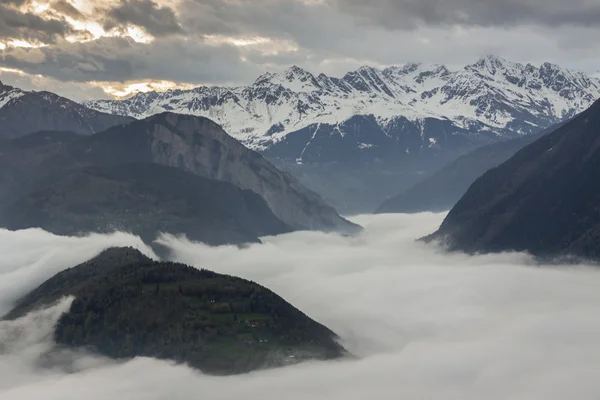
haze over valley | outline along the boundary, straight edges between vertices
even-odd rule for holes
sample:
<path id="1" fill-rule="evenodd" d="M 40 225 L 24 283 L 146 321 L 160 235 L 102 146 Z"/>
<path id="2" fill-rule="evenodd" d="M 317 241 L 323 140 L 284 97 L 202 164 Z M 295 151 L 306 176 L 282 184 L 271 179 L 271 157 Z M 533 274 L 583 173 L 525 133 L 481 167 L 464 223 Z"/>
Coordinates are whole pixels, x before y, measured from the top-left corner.
<path id="1" fill-rule="evenodd" d="M 521 396 L 534 399 L 559 399 L 569 395 L 582 399 L 593 399 L 598 390 L 596 366 L 600 357 L 596 343 L 600 327 L 596 322 L 599 276 L 596 267 L 536 266 L 528 255 L 515 254 L 481 256 L 449 255 L 437 247 L 414 243 L 414 239 L 434 230 L 440 223 L 444 214 L 420 214 L 412 216 L 402 215 L 361 216 L 353 220 L 366 228 L 362 236 L 350 238 L 332 234 L 301 232 L 263 239 L 265 243 L 242 250 L 232 247 L 210 247 L 168 237 L 161 240 L 171 248 L 175 260 L 250 279 L 271 288 L 312 317 L 339 333 L 344 346 L 359 359 L 306 364 L 227 378 L 200 375 L 189 368 L 143 357 L 120 364 L 85 352 L 60 350 L 45 356 L 51 347 L 49 331 L 68 301 L 45 313 L 33 314 L 23 320 L 0 323 L 2 342 L 0 392 L 3 399 L 51 397 L 64 399 L 97 398 L 158 399 L 168 397 L 190 398 L 199 391 L 214 399 L 255 398 L 306 398 L 359 399 L 369 395 L 388 400 L 399 396 L 436 398 L 503 399 Z M 14 255 L 2 259 L 1 308 L 6 311 L 12 301 L 64 267 L 85 261 L 103 248 L 120 245 L 134 246 L 151 256 L 151 251 L 136 237 L 120 234 L 82 238 L 64 238 L 33 230 L 16 232 L 0 231 L 2 251 Z"/>

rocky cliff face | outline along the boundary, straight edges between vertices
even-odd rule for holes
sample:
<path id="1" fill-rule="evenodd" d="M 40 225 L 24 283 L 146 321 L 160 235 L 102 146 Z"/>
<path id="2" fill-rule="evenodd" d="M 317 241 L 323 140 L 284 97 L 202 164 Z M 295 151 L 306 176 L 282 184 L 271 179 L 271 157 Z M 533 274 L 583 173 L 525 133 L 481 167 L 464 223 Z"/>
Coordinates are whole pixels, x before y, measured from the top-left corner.
<path id="1" fill-rule="evenodd" d="M 254 191 L 262 196 L 277 217 L 286 223 L 298 229 L 315 229 L 353 231 L 356 227 L 342 218 L 315 193 L 305 188 L 292 175 L 281 172 L 259 154 L 246 148 L 233 138 L 225 133 L 221 127 L 208 119 L 167 113 L 148 119 L 150 125 L 151 149 L 152 160 L 157 163 L 183 168 L 202 176 L 232 183 L 237 186 Z"/>
<path id="2" fill-rule="evenodd" d="M 121 125 L 91 136 L 77 136 L 60 133 L 37 134 L 4 145 L 6 151 L 0 156 L 0 165 L 6 165 L 17 172 L 11 175 L 7 171 L 5 194 L 11 191 L 10 183 L 32 181 L 41 174 L 82 167 L 136 163 L 152 163 L 181 169 L 201 177 L 226 182 L 254 192 L 263 198 L 277 218 L 293 228 L 348 232 L 355 232 L 359 227 L 342 218 L 315 193 L 307 189 L 289 174 L 281 172 L 259 154 L 248 149 L 225 132 L 220 126 L 206 118 L 165 113 L 126 125 Z"/>

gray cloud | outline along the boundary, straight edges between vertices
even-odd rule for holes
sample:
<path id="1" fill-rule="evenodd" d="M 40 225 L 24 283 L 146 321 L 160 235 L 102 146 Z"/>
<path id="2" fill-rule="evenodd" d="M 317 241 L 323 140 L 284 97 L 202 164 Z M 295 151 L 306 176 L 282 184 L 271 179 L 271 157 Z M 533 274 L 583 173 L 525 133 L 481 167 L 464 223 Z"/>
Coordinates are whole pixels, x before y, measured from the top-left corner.
<path id="1" fill-rule="evenodd" d="M 106 15 L 104 22 L 104 29 L 110 30 L 116 27 L 126 27 L 130 25 L 140 26 L 153 36 L 162 36 L 184 32 L 181 27 L 173 10 L 167 7 L 159 7 L 153 0 L 125 0 L 120 2 L 118 6 L 109 10 Z"/>
<path id="2" fill-rule="evenodd" d="M 81 20 L 85 19 L 84 15 L 75 7 L 65 0 L 59 0 L 51 2 L 51 8 L 57 12 L 75 19 L 79 19 Z"/>
<path id="3" fill-rule="evenodd" d="M 359 0 L 333 0 L 336 7 L 355 16 L 360 20 L 382 25 L 394 29 L 414 29 L 419 23 L 423 23 L 435 26 L 459 25 L 484 27 L 491 26 L 514 26 L 526 23 L 540 24 L 548 26 L 567 25 L 573 25 L 592 26 L 600 23 L 600 4 L 593 0 L 577 0 L 573 1 L 553 0 L 453 0 L 446 1 L 430 0 L 381 0 L 376 3 L 370 3 Z"/>
<path id="4" fill-rule="evenodd" d="M 241 76 L 245 77 L 256 76 L 259 71 L 252 65 L 246 65 L 240 58 L 239 49 L 234 46 L 210 46 L 200 41 L 186 42 L 171 38 L 158 39 L 150 44 L 139 43 L 127 38 L 103 38 L 85 43 L 71 43 L 32 49 L 7 48 L 4 52 L 0 52 L 0 63 L 9 67 L 21 70 L 31 74 L 40 74 L 61 80 L 78 82 L 95 81 L 112 81 L 121 82 L 137 79 L 152 79 L 202 83 L 218 81 L 224 82 L 237 80 Z"/>
<path id="5" fill-rule="evenodd" d="M 46 43 L 54 43 L 60 38 L 72 33 L 72 27 L 63 19 L 54 19 L 48 20 L 31 13 L 23 13 L 5 4 L 0 3 L 0 39 L 9 39 L 39 42 Z"/>
<path id="6" fill-rule="evenodd" d="M 269 287 L 309 315 L 335 330 L 359 359 L 333 363 L 313 363 L 241 376 L 215 378 L 199 374 L 183 366 L 142 358 L 123 363 L 108 362 L 79 352 L 68 356 L 76 372 L 67 373 L 59 368 L 39 369 L 39 353 L 51 350 L 51 327 L 68 300 L 48 310 L 31 314 L 21 320 L 0 324 L 0 343 L 6 350 L 0 354 L 0 397 L 4 400 L 50 397 L 64 399 L 192 399 L 202 395 L 215 400 L 238 399 L 307 399 L 354 400 L 372 398 L 385 400 L 408 399 L 477 399 L 500 400 L 520 398 L 554 400 L 570 397 L 580 400 L 596 399 L 600 384 L 597 379 L 600 349 L 597 345 L 600 326 L 596 316 L 600 310 L 600 273 L 596 267 L 529 267 L 530 259 L 521 253 L 471 257 L 463 254 L 449 254 L 414 242 L 413 238 L 432 231 L 441 221 L 440 214 L 365 216 L 357 220 L 367 229 L 357 239 L 315 232 L 300 232 L 266 239 L 266 245 L 253 245 L 243 251 L 234 247 L 213 248 L 167 237 L 161 240 L 172 247 L 176 259 L 224 273 L 241 276 Z M 6 310 L 12 300 L 56 272 L 88 258 L 106 246 L 118 243 L 117 237 L 59 238 L 40 231 L 0 232 L 0 251 L 5 255 L 0 262 L 0 310 Z M 122 244 L 143 245 L 127 235 L 121 235 Z"/>
<path id="7" fill-rule="evenodd" d="M 0 3 L 0 5 L 5 5 L 16 6 L 18 7 L 30 2 L 32 0 L 1 0 Z"/>
<path id="8" fill-rule="evenodd" d="M 114 38 L 74 44 L 59 40 L 71 28 L 61 20 L 35 22 L 49 27 L 15 29 L 13 25 L 1 22 L 10 14 L 0 15 L 0 36 L 9 34 L 51 43 L 45 49 L 0 49 L 0 67 L 15 68 L 67 82 L 104 81 L 120 82 L 146 79 L 169 80 L 191 84 L 248 84 L 263 72 L 284 70 L 293 63 L 314 72 L 340 76 L 349 70 L 365 64 L 384 66 L 409 62 L 434 62 L 456 67 L 475 61 L 482 54 L 493 53 L 513 61 L 539 63 L 549 61 L 564 66 L 594 72 L 600 68 L 600 42 L 589 39 L 600 35 L 600 24 L 592 24 L 598 17 L 599 2 L 591 0 L 577 0 L 573 3 L 562 0 L 504 0 L 496 1 L 454 0 L 442 1 L 384 0 L 373 3 L 355 0 L 306 1 L 302 0 L 184 0 L 162 8 L 150 0 L 127 0 L 112 8 L 96 1 L 96 12 L 91 18 L 106 24 L 105 28 L 124 29 L 128 26 L 139 26 L 158 38 L 153 43 L 145 44 Z M 236 47 L 225 41 L 209 42 L 214 36 L 242 39 L 260 37 L 270 39 L 271 43 Z M 54 13 L 70 14 L 77 13 L 64 0 L 53 2 Z M 60 94 L 79 98 L 80 94 L 65 88 Z"/>
<path id="9" fill-rule="evenodd" d="M 48 91 L 69 96 L 70 98 L 82 100 L 107 99 L 108 97 L 101 88 L 84 83 L 60 81 L 49 76 L 33 75 L 28 75 L 10 70 L 0 71 L 0 80 L 5 84 L 28 91 L 32 90 L 37 91 Z"/>
<path id="10" fill-rule="evenodd" d="M 348 30 L 354 29 L 352 20 L 340 14 L 326 3 L 317 3 L 311 4 L 301 0 L 246 0 L 234 1 L 212 0 L 184 0 L 179 7 L 181 21 L 188 31 L 204 35 L 222 34 L 224 35 L 263 36 L 281 39 L 292 39 L 302 47 L 310 49 L 318 48 L 321 43 L 336 40 L 339 34 L 335 34 L 335 29 L 344 24 L 349 24 Z"/>

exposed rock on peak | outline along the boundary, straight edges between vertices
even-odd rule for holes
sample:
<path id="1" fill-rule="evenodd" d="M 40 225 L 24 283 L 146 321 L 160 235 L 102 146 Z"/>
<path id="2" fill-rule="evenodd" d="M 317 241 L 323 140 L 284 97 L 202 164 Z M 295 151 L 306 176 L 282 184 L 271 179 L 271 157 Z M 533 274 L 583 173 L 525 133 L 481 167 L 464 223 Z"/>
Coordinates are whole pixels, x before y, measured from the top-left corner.
<path id="1" fill-rule="evenodd" d="M 134 122 L 129 130 L 138 131 L 138 125 L 147 125 L 145 135 L 149 134 L 152 162 L 186 169 L 200 176 L 228 182 L 245 189 L 251 190 L 263 197 L 275 215 L 284 222 L 297 229 L 316 229 L 348 232 L 355 231 L 357 227 L 342 218 L 315 193 L 302 186 L 293 176 L 279 171 L 258 153 L 248 149 L 226 133 L 219 125 L 205 118 L 168 113 L 164 113 L 140 122 Z M 120 135 L 117 128 L 105 133 L 111 135 Z"/>

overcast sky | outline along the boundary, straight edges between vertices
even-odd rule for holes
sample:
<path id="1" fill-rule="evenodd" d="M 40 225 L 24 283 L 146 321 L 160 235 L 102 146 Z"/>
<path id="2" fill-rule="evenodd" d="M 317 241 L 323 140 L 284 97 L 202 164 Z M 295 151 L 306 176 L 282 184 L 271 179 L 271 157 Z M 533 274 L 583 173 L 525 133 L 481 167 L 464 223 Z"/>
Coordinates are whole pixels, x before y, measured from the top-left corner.
<path id="1" fill-rule="evenodd" d="M 483 54 L 495 54 L 513 61 L 539 63 L 546 61 L 592 73 L 600 70 L 600 11 L 600 0 L 244 0 L 0 0 L 0 81 L 27 89 L 47 89 L 75 99 L 107 97 L 125 95 L 135 90 L 162 89 L 210 84 L 248 84 L 263 72 L 283 70 L 293 64 L 301 66 L 314 73 L 322 72 L 338 76 L 361 65 L 383 66 L 411 62 L 442 63 L 452 68 L 473 62 Z"/>

